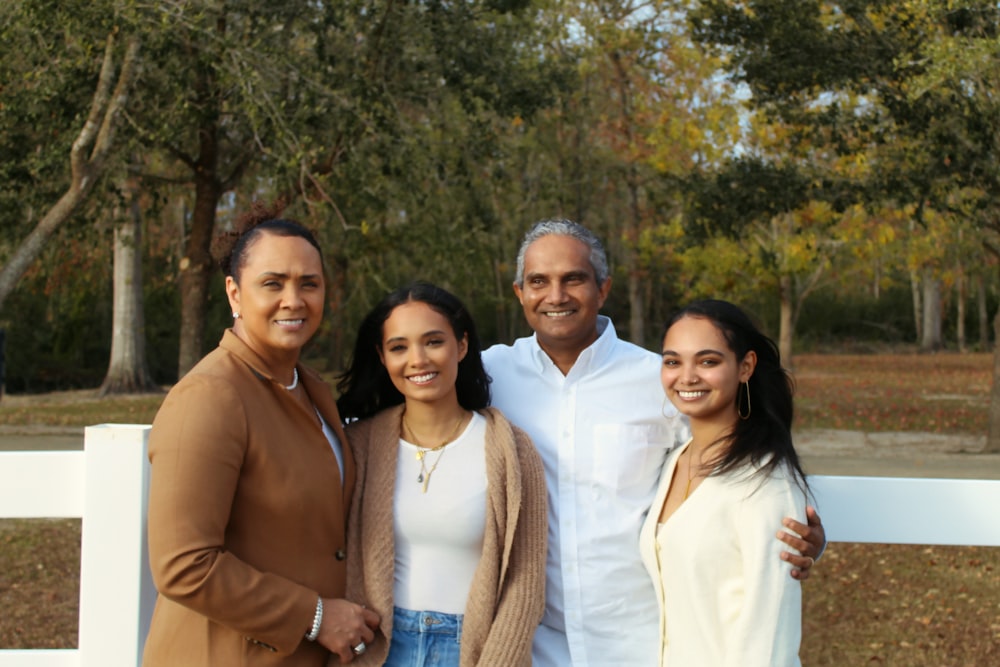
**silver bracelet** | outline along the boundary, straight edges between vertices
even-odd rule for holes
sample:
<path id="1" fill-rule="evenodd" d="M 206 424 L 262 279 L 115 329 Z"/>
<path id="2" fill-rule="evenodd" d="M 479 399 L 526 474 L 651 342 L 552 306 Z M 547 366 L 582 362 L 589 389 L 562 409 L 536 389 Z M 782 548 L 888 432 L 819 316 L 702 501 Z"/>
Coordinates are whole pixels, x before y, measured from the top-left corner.
<path id="1" fill-rule="evenodd" d="M 323 612 L 323 602 L 321 596 L 317 602 L 312 626 L 310 631 L 305 635 L 305 639 L 309 641 L 315 641 L 319 634 L 322 622 Z"/>

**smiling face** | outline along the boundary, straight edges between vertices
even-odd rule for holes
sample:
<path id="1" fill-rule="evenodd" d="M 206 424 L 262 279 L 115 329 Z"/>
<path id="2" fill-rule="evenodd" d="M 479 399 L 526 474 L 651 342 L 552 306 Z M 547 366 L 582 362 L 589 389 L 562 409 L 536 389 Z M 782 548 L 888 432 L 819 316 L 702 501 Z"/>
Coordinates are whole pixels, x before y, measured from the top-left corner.
<path id="1" fill-rule="evenodd" d="M 397 306 L 383 324 L 383 333 L 379 354 L 393 384 L 404 397 L 408 405 L 412 401 L 431 403 L 458 401 L 455 384 L 458 374 L 458 365 L 468 351 L 467 337 L 458 340 L 448 319 L 442 314 L 425 303 L 414 301 Z"/>
<path id="2" fill-rule="evenodd" d="M 610 279 L 599 285 L 589 258 L 591 249 L 584 242 L 566 235 L 551 234 L 534 241 L 527 249 L 524 256 L 524 285 L 514 285 L 514 290 L 521 304 L 527 321 L 536 334 L 539 345 L 552 357 L 565 356 L 574 361 L 578 354 L 597 339 L 597 316 L 607 297 L 610 287 Z"/>
<path id="3" fill-rule="evenodd" d="M 321 259 L 318 251 L 304 238 L 293 236 L 283 236 L 263 231 L 248 250 L 245 263 L 241 268 L 239 285 L 231 275 L 226 280 L 226 289 L 232 311 L 241 315 L 234 323 L 234 332 L 253 350 L 277 371 L 296 362 L 302 347 L 314 334 L 320 325 L 323 313 L 325 286 Z"/>
<path id="4" fill-rule="evenodd" d="M 693 427 L 699 422 L 713 423 L 721 426 L 734 424 L 738 418 L 736 400 L 740 384 L 750 379 L 756 364 L 756 354 L 751 350 L 739 361 L 720 330 L 709 318 L 684 316 L 670 327 L 664 338 L 662 352 L 661 382 L 668 398 L 679 411 L 690 418 Z"/>

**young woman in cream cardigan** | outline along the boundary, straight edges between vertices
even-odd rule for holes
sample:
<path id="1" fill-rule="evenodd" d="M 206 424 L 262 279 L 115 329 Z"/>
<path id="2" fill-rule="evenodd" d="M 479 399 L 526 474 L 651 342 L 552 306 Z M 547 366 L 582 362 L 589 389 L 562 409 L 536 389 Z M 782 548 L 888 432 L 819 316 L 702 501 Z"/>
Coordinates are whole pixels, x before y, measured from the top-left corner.
<path id="1" fill-rule="evenodd" d="M 656 496 L 640 535 L 640 550 L 660 600 L 661 667 L 700 665 L 754 667 L 797 667 L 801 631 L 801 583 L 788 575 L 792 565 L 779 559 L 781 543 L 774 539 L 773 527 L 788 516 L 805 523 L 807 485 L 791 441 L 792 385 L 780 364 L 777 348 L 738 307 L 723 301 L 707 300 L 692 304 L 669 319 L 663 339 L 661 380 L 667 397 L 690 422 L 692 439 L 669 455 Z"/>
<path id="2" fill-rule="evenodd" d="M 341 415 L 352 422 L 346 429 L 356 459 L 357 477 L 348 534 L 348 598 L 378 612 L 382 620 L 374 640 L 354 662 L 361 665 L 495 666 L 530 665 L 532 637 L 543 613 L 547 523 L 546 492 L 542 463 L 526 434 L 509 423 L 498 410 L 489 407 L 489 379 L 480 360 L 480 344 L 470 314 L 455 296 L 433 285 L 417 283 L 388 294 L 361 324 L 351 366 L 339 383 Z"/>

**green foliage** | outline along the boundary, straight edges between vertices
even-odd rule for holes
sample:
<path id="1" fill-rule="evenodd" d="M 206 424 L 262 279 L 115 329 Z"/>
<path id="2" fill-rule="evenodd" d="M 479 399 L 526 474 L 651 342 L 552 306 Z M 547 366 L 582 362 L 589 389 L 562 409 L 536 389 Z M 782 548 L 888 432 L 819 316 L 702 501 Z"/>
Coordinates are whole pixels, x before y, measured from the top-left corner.
<path id="1" fill-rule="evenodd" d="M 8 56 L 0 58 L 0 153 L 5 157 L 0 163 L 0 236 L 7 244 L 20 240 L 48 207 L 59 197 L 69 181 L 68 157 L 71 145 L 86 117 L 99 72 L 107 34 L 116 29 L 114 13 L 101 3 L 78 0 L 66 2 L 13 0 L 0 4 L 0 40 Z"/>
<path id="2" fill-rule="evenodd" d="M 38 392 L 100 384 L 109 359 L 111 302 L 109 254 L 107 249 L 92 246 L 85 237 L 64 230 L 33 271 L 24 279 L 22 288 L 12 294 L 0 315 L 7 331 L 5 381 L 10 392 Z"/>

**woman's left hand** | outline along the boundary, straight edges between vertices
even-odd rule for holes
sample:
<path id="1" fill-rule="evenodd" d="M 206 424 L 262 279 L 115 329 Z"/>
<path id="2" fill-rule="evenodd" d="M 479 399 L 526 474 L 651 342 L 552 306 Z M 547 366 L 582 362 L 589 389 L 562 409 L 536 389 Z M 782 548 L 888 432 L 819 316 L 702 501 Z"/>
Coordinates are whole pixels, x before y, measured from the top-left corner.
<path id="1" fill-rule="evenodd" d="M 792 564 L 791 576 L 797 580 L 804 581 L 809 577 L 811 568 L 824 549 L 826 543 L 825 534 L 820 518 L 814 507 L 808 506 L 806 510 L 808 526 L 788 517 L 783 520 L 783 525 L 793 532 L 779 531 L 776 537 L 800 553 L 793 553 L 785 550 L 781 554 L 781 559 Z"/>

